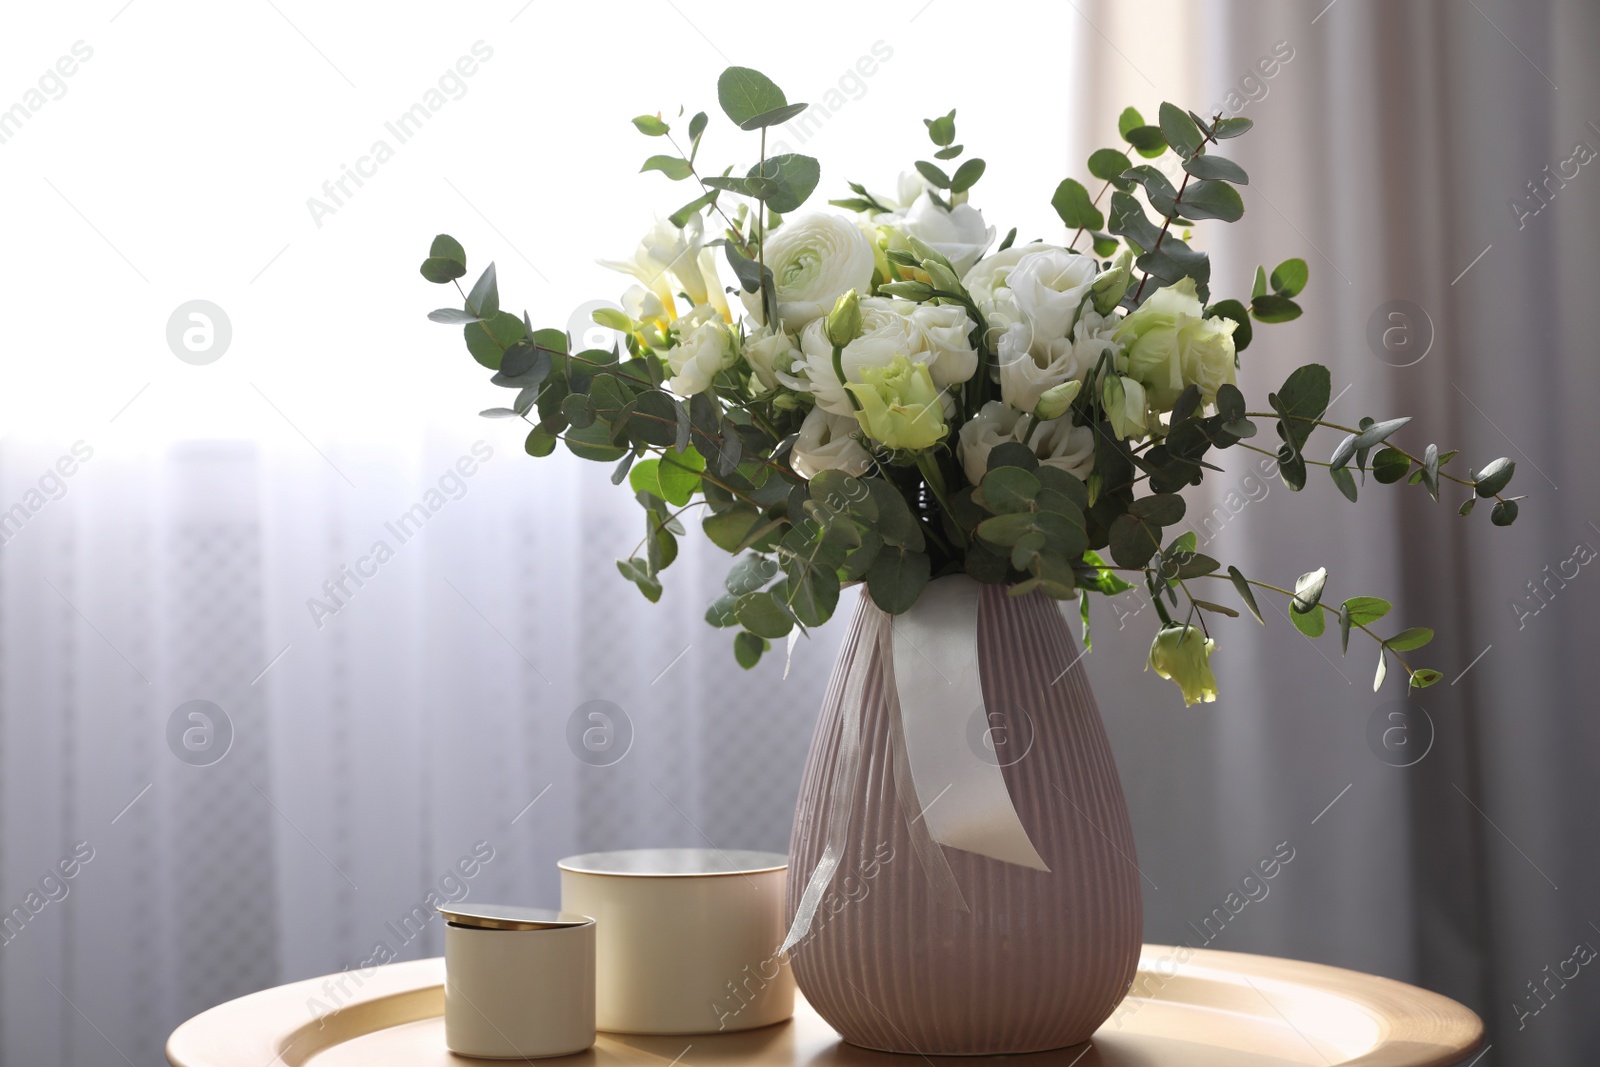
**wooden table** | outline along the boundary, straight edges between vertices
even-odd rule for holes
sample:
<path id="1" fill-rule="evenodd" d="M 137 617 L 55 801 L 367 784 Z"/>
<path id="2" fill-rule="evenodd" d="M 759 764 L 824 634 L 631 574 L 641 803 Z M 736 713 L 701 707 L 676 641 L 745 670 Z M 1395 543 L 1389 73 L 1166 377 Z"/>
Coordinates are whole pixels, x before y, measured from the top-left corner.
<path id="1" fill-rule="evenodd" d="M 966 1057 L 940 1061 L 968 1067 L 989 1063 L 1049 1067 L 1266 1067 L 1270 1065 L 1342 1065 L 1346 1067 L 1442 1067 L 1461 1063 L 1481 1044 L 1482 1024 L 1475 1014 L 1450 999 L 1400 982 L 1318 964 L 1202 949 L 1178 965 L 1169 946 L 1145 945 L 1133 994 L 1087 1045 L 1024 1057 Z M 487 1063 L 453 1056 L 443 1046 L 443 960 L 429 959 L 380 967 L 364 981 L 348 973 L 276 987 L 220 1005 L 182 1024 L 168 1040 L 167 1055 L 174 1067 L 302 1067 L 437 1067 Z M 551 1062 L 589 1067 L 755 1065 L 759 1067 L 910 1067 L 930 1060 L 871 1052 L 844 1043 L 802 999 L 791 1022 L 739 1034 L 653 1037 L 602 1033 L 591 1051 Z M 342 992 L 329 984 L 344 979 Z"/>

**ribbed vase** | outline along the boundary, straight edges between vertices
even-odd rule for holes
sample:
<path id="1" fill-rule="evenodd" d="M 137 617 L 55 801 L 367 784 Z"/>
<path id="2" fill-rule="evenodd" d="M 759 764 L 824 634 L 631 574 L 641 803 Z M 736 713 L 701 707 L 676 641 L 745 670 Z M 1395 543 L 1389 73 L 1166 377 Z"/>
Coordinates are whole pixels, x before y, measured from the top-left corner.
<path id="1" fill-rule="evenodd" d="M 1086 1041 L 1121 1001 L 1134 977 L 1142 940 L 1142 899 L 1130 821 L 1108 741 L 1073 636 L 1056 602 L 1036 593 L 1014 599 L 1000 586 L 984 585 L 976 635 L 985 707 L 1008 723 L 1002 773 L 1022 823 L 1050 871 L 1044 873 L 948 847 L 942 848 L 970 911 L 954 911 L 937 900 L 913 848 L 895 789 L 888 708 L 877 645 L 862 639 L 864 617 L 880 610 L 863 594 L 830 683 L 804 772 L 791 847 L 787 900 L 791 915 L 825 847 L 846 674 L 856 656 L 869 656 L 870 670 L 862 714 L 862 755 L 846 851 L 810 934 L 791 951 L 793 973 L 808 1002 L 849 1042 L 877 1050 L 924 1055 L 1015 1054 L 1059 1048 Z"/>

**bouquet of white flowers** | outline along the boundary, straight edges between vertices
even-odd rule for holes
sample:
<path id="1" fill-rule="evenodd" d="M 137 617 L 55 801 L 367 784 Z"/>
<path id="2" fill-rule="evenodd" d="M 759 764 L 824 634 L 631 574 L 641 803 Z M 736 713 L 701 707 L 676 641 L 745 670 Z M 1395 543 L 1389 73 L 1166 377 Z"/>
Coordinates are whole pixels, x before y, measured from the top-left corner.
<path id="1" fill-rule="evenodd" d="M 485 415 L 528 420 L 527 453 L 545 457 L 561 443 L 581 458 L 616 463 L 613 483 L 627 481 L 646 514 L 644 539 L 619 571 L 655 601 L 692 510 L 711 541 L 738 557 L 707 621 L 733 629 L 736 660 L 750 668 L 776 640 L 827 621 L 851 581 L 890 615 L 908 611 L 932 578 L 952 573 L 1080 604 L 1087 643 L 1090 593 L 1112 595 L 1142 584 L 1161 621 L 1148 664 L 1181 687 L 1186 703 L 1213 700 L 1211 618 L 1240 612 L 1194 594 L 1200 580 L 1226 580 L 1258 621 L 1257 589 L 1289 598 L 1288 618 L 1312 638 L 1334 617 L 1344 647 L 1354 627 L 1379 642 L 1378 688 L 1392 656 L 1417 688 L 1440 679 L 1404 658 L 1433 637 L 1421 626 L 1383 637 L 1372 627 L 1391 607 L 1379 597 L 1325 598 L 1323 568 L 1282 586 L 1255 580 L 1197 551 L 1195 533 L 1167 536 L 1185 517 L 1184 488 L 1200 483 L 1217 451 L 1238 447 L 1272 456 L 1286 486 L 1303 489 L 1309 466 L 1326 467 L 1337 489 L 1354 502 L 1360 481 L 1420 483 L 1436 500 L 1443 480 L 1469 489 L 1461 514 L 1490 497 L 1496 526 L 1514 521 L 1518 498 L 1503 496 L 1515 465 L 1504 457 L 1460 478 L 1442 469 L 1455 454 L 1429 445 L 1419 457 L 1389 440 L 1408 418 L 1329 423 L 1330 372 L 1306 364 L 1253 411 L 1235 381 L 1254 324 L 1294 320 L 1309 270 L 1298 257 L 1257 272 L 1249 301 L 1211 298 L 1209 258 L 1188 243 L 1196 221 L 1240 219 L 1246 172 L 1214 149 L 1251 128 L 1248 118 L 1203 117 L 1163 102 L 1155 125 L 1129 107 L 1117 123 L 1124 145 L 1096 150 L 1086 162 L 1099 193 L 1067 177 L 1050 199 L 1064 226 L 1062 243 L 1001 238 L 968 199 L 986 165 L 956 144 L 955 112 L 924 121 L 935 150 L 887 196 L 853 181 L 834 211 L 793 217 L 819 184 L 819 161 L 799 154 L 766 155 L 766 129 L 804 110 L 758 71 L 732 66 L 717 83 L 721 111 L 759 146 L 755 165 L 709 172 L 700 154 L 708 115 L 692 115 L 682 144 L 659 114 L 633 119 L 638 131 L 672 146 L 643 165 L 700 193 L 649 231 L 631 260 L 607 264 L 636 278 L 617 305 L 593 313 L 616 343 L 579 350 L 565 330 L 540 329 L 501 308 L 492 263 L 457 308 L 438 309 L 429 318 L 463 326 L 468 350 L 516 400 Z M 430 282 L 459 284 L 467 265 L 459 242 L 439 235 L 420 271 Z M 1326 462 L 1307 457 L 1308 437 L 1320 426 L 1345 434 Z M 1255 446 L 1256 418 L 1275 422 L 1277 447 Z M 738 285 L 724 289 L 723 263 Z"/>

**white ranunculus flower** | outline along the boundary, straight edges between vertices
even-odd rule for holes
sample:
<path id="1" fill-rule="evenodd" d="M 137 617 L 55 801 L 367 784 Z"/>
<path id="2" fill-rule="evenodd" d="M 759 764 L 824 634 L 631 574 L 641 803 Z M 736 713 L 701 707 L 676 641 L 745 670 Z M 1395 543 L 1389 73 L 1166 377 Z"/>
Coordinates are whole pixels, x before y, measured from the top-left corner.
<path id="1" fill-rule="evenodd" d="M 818 213 L 787 221 L 767 238 L 764 264 L 772 270 L 783 328 L 794 333 L 831 310 L 839 297 L 852 288 L 864 293 L 870 290 L 875 262 L 873 247 L 856 223 L 843 215 Z M 740 294 L 749 313 L 759 321 L 761 317 L 759 293 Z"/>
<path id="2" fill-rule="evenodd" d="M 791 463 L 796 473 L 809 479 L 826 470 L 838 469 L 856 478 L 865 474 L 872 468 L 871 456 L 859 441 L 851 435 L 859 433 L 858 421 L 852 416 L 841 416 L 817 407 L 806 415 L 791 451 Z"/>
<path id="3" fill-rule="evenodd" d="M 1083 301 L 1089 294 L 1099 270 L 1098 262 L 1092 257 L 1055 249 L 1034 251 L 1020 258 L 1008 274 L 1005 282 L 1017 309 L 1032 327 L 1035 343 L 1048 343 L 1068 336 Z"/>
<path id="4" fill-rule="evenodd" d="M 700 304 L 687 315 L 675 321 L 672 326 L 677 336 L 677 343 L 663 354 L 673 374 L 666 385 L 681 398 L 691 396 L 710 387 L 717 374 L 734 365 L 738 358 L 733 334 L 714 307 Z"/>
<path id="5" fill-rule="evenodd" d="M 934 201 L 930 194 L 924 193 L 915 201 L 898 222 L 891 224 L 935 249 L 948 259 L 958 276 L 964 273 L 978 261 L 995 237 L 995 228 L 986 225 L 981 212 L 967 204 L 958 204 L 948 211 Z"/>
<path id="6" fill-rule="evenodd" d="M 1040 243 L 1033 243 L 1024 245 L 1015 245 L 980 260 L 964 273 L 962 281 L 975 303 L 987 315 L 994 310 L 999 292 L 1006 287 L 1009 274 L 1025 256 L 1044 251 L 1063 251 L 1057 246 Z"/>
<path id="7" fill-rule="evenodd" d="M 675 314 L 673 283 L 686 295 L 694 306 L 709 304 L 727 321 L 729 314 L 722 284 L 717 273 L 715 249 L 703 247 L 703 219 L 696 214 L 682 229 L 668 221 L 659 219 L 641 241 L 631 261 L 599 261 L 602 266 L 632 275 L 655 294 L 668 315 Z"/>
<path id="8" fill-rule="evenodd" d="M 775 330 L 764 327 L 756 327 L 749 330 L 741 347 L 741 353 L 764 389 L 770 392 L 784 383 L 783 378 L 789 377 L 794 363 L 801 358 L 801 354 L 792 337 L 781 330 Z"/>
<path id="9" fill-rule="evenodd" d="M 976 486 L 987 471 L 989 455 L 996 446 L 1009 442 L 1020 442 L 1027 434 L 1033 420 L 1024 420 L 1020 412 L 999 401 L 989 401 L 959 432 L 958 455 L 968 479 Z M 1094 438 L 1092 429 L 1073 425 L 1069 416 L 1040 423 L 1028 443 L 1043 464 L 1057 467 L 1079 478 L 1085 478 L 1093 464 Z"/>
<path id="10" fill-rule="evenodd" d="M 871 297 L 860 300 L 862 326 L 860 334 L 842 349 L 841 361 L 847 381 L 861 383 L 863 370 L 888 367 L 899 354 L 913 362 L 926 364 L 934 384 L 941 390 L 970 379 L 977 367 L 977 354 L 965 340 L 973 325 L 959 306 L 928 306 L 901 299 Z M 801 367 L 818 406 L 839 415 L 852 415 L 854 410 L 834 370 L 832 346 L 824 330 L 825 319 L 816 319 L 800 332 Z"/>

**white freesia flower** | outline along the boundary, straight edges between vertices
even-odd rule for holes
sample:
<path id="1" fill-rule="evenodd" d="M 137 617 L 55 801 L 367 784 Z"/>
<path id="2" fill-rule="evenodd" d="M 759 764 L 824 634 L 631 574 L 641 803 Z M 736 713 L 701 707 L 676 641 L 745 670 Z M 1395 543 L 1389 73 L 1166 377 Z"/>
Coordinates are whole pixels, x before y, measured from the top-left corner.
<path id="1" fill-rule="evenodd" d="M 837 415 L 817 406 L 806 415 L 791 451 L 791 462 L 795 472 L 808 479 L 823 471 L 836 469 L 857 477 L 866 474 L 872 467 L 871 455 L 853 435 L 860 431 L 855 417 Z"/>
<path id="2" fill-rule="evenodd" d="M 739 355 L 733 334 L 714 307 L 703 303 L 671 325 L 677 336 L 677 342 L 663 354 L 673 374 L 666 384 L 678 396 L 687 397 L 708 389 L 718 373 L 734 365 Z"/>
<path id="3" fill-rule="evenodd" d="M 1021 442 L 1033 424 L 1032 419 L 1024 419 L 1020 412 L 999 401 L 990 401 L 960 429 L 958 452 L 965 474 L 974 485 L 978 484 L 986 473 L 989 455 L 996 446 L 1010 442 Z M 1041 423 L 1027 442 L 1044 465 L 1057 467 L 1081 479 L 1087 477 L 1093 463 L 1094 435 L 1090 428 L 1073 425 L 1069 416 Z"/>
<path id="4" fill-rule="evenodd" d="M 927 244 L 946 257 L 958 275 L 963 274 L 977 262 L 995 238 L 995 228 L 986 225 L 981 212 L 967 204 L 956 204 L 948 211 L 934 201 L 929 193 L 922 193 L 900 219 L 889 224 Z M 880 216 L 880 222 L 888 220 Z"/>
<path id="5" fill-rule="evenodd" d="M 842 349 L 841 362 L 847 381 L 861 383 L 863 370 L 888 367 L 898 355 L 927 366 L 934 385 L 942 390 L 970 379 L 977 367 L 977 355 L 966 339 L 973 325 L 959 306 L 928 306 L 898 299 L 871 297 L 861 300 L 862 332 Z M 833 367 L 833 348 L 824 331 L 824 319 L 816 319 L 800 333 L 801 360 L 795 367 L 804 369 L 805 387 L 814 395 L 817 405 L 837 415 L 851 416 L 854 410 Z"/>
<path id="6" fill-rule="evenodd" d="M 751 327 L 746 336 L 740 352 L 765 390 L 771 391 L 786 383 L 782 379 L 794 380 L 790 372 L 795 362 L 801 358 L 801 354 L 793 338 L 785 332 L 764 327 Z"/>
<path id="7" fill-rule="evenodd" d="M 692 305 L 708 304 L 726 320 L 729 316 L 722 285 L 717 272 L 715 250 L 703 246 L 703 220 L 696 214 L 682 229 L 665 220 L 658 220 L 641 241 L 631 261 L 599 261 L 601 265 L 634 276 L 658 298 L 667 314 L 675 314 L 673 283 L 688 297 Z"/>
<path id="8" fill-rule="evenodd" d="M 782 326 L 794 333 L 831 310 L 839 297 L 852 288 L 864 293 L 870 290 L 875 262 L 872 244 L 853 220 L 837 214 L 814 214 L 787 221 L 769 236 L 765 250 L 765 265 L 772 270 Z M 741 293 L 746 308 L 753 317 L 761 320 L 760 293 Z"/>
<path id="9" fill-rule="evenodd" d="M 667 325 L 667 311 L 659 296 L 650 290 L 638 285 L 632 285 L 624 292 L 621 303 L 624 313 L 635 322 L 656 324 L 662 326 Z"/>

